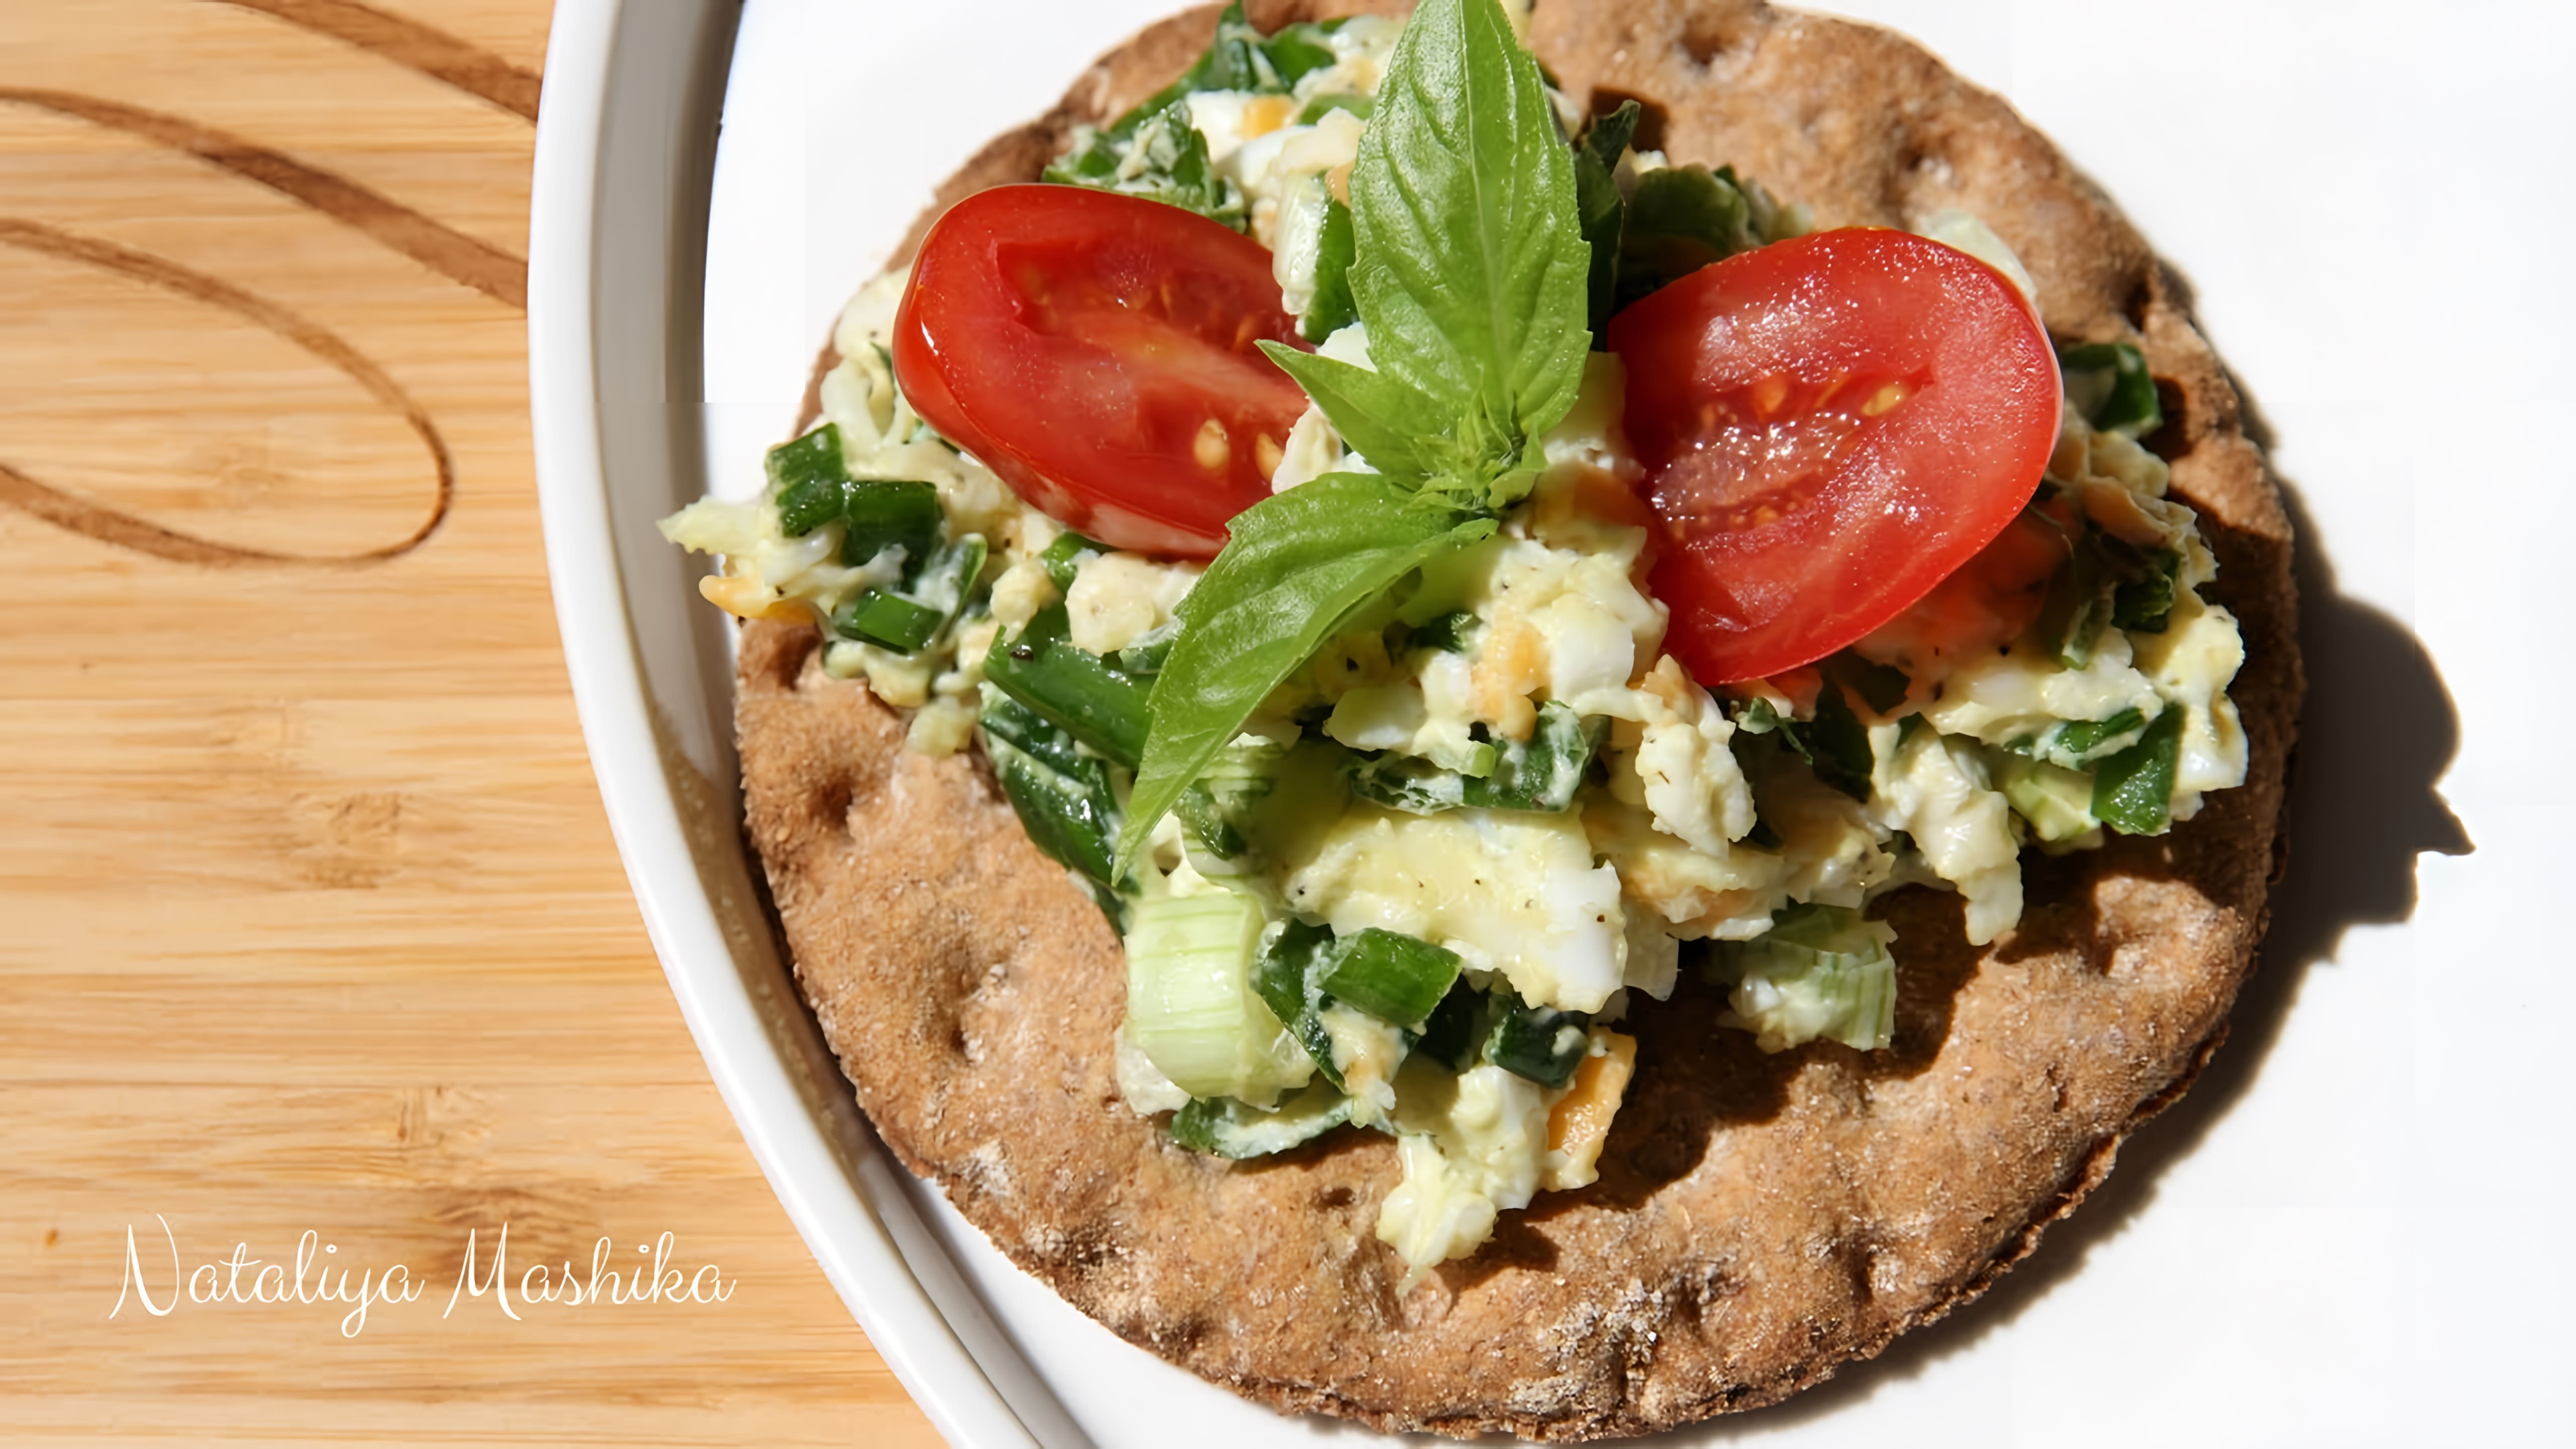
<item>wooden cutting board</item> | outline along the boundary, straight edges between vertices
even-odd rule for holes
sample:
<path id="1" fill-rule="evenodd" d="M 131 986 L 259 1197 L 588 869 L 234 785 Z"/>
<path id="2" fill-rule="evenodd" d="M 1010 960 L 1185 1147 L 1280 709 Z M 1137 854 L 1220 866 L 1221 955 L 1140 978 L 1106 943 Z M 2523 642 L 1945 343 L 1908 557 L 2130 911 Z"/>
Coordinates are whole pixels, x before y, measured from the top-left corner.
<path id="1" fill-rule="evenodd" d="M 13 0 L 0 12 L 0 752 L 0 1438 L 13 1442 L 928 1444 L 937 1440 L 845 1312 L 762 1181 L 687 1036 L 629 897 L 582 748 L 548 598 L 532 475 L 524 366 L 528 182 L 548 5 L 540 0 Z M 449 1304 L 472 1236 L 483 1273 L 505 1224 L 514 1319 L 488 1293 Z M 362 1322 L 344 1300 L 367 1273 L 379 1287 Z M 596 1298 L 566 1296 L 563 1264 Z"/>

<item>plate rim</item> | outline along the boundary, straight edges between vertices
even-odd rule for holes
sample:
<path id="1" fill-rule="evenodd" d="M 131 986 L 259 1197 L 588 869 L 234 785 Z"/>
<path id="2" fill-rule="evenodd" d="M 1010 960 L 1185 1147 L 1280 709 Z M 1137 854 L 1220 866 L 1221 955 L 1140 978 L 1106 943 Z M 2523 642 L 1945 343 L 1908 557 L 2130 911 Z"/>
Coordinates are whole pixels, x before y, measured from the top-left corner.
<path id="1" fill-rule="evenodd" d="M 709 890 L 703 838 L 693 843 L 682 771 L 691 767 L 653 698 L 616 540 L 612 478 L 604 440 L 622 380 L 696 360 L 702 320 L 684 264 L 703 251 L 711 144 L 695 155 L 686 143 L 693 123 L 712 138 L 715 113 L 689 114 L 693 88 L 638 83 L 706 71 L 709 35 L 729 43 L 715 61 L 718 100 L 739 0 L 559 0 L 550 23 L 532 177 L 528 277 L 528 383 L 540 521 L 564 663 L 602 805 L 648 935 L 699 1053 L 772 1191 L 872 1345 L 946 1442 L 961 1446 L 1030 1446 L 1060 1439 L 1071 1420 L 965 1289 L 903 1194 L 896 1168 L 862 1123 L 826 1121 L 774 1039 L 776 985 L 803 1010 L 771 941 L 730 937 Z M 659 311 L 658 357 L 602 366 L 601 273 L 611 245 L 645 251 L 671 284 L 650 298 L 621 293 L 619 308 Z M 673 147 L 634 144 L 623 107 L 657 107 Z M 639 213 L 663 220 L 661 229 L 616 226 Z M 672 465 L 695 472 L 698 461 L 673 448 Z M 923 1278 L 924 1253 L 950 1271 Z"/>

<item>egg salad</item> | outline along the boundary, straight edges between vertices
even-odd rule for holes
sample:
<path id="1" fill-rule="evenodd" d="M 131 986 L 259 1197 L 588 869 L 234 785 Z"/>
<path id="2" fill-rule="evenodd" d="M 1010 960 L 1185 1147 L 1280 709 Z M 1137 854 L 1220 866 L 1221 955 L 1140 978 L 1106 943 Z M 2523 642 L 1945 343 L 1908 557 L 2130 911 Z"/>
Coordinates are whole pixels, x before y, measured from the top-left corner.
<path id="1" fill-rule="evenodd" d="M 1345 1125 L 1395 1136 L 1404 1179 L 1379 1207 L 1376 1231 L 1418 1276 L 1481 1245 L 1501 1213 L 1588 1183 L 1639 1059 L 1621 1024 L 1697 975 L 1727 995 L 1726 1021 L 1764 1051 L 1884 1049 L 1892 1033 L 1902 946 L 1867 907 L 1905 886 L 1956 891 L 1971 944 L 2010 932 L 2023 910 L 2022 851 L 2088 849 L 2113 832 L 2155 835 L 2246 775 L 2247 742 L 2226 690 L 2244 657 L 2235 619 L 2202 595 L 2217 565 L 2143 437 L 2158 425 L 2153 385 L 2135 348 L 2104 343 L 2061 351 L 2066 403 L 2047 474 L 2018 522 L 2052 566 L 2017 585 L 2044 604 L 2015 612 L 1968 570 L 1851 647 L 1780 676 L 1708 689 L 1663 648 L 1670 612 L 1648 589 L 1655 525 L 1621 421 L 1628 378 L 1616 354 L 1589 353 L 1572 407 L 1536 440 L 1534 480 L 1483 539 L 1430 560 L 1353 618 L 1268 694 L 1122 870 L 1117 852 L 1153 693 L 1203 565 L 1111 549 L 1061 527 L 919 418 L 897 385 L 891 352 L 904 275 L 869 284 L 839 319 L 817 427 L 769 455 L 769 488 L 754 502 L 699 501 L 662 524 L 671 541 L 723 559 L 701 591 L 734 615 L 808 620 L 823 629 L 823 667 L 909 714 L 909 748 L 936 756 L 980 748 L 1036 843 L 1097 900 L 1126 940 L 1129 1011 L 1113 1050 L 1124 1099 L 1185 1147 L 1237 1159 L 1281 1152 Z M 1401 24 L 1370 17 L 1258 36 L 1231 14 L 1194 77 L 1110 129 L 1082 129 L 1047 178 L 1186 206 L 1268 246 L 1284 307 L 1323 356 L 1368 369 L 1371 342 L 1349 299 L 1347 183 Z M 1805 219 L 1748 181 L 1625 146 L 1605 147 L 1622 197 L 1714 197 L 1731 233 L 1705 241 L 1718 255 L 1799 232 Z M 1373 467 L 1312 407 L 1265 466 L 1278 493 Z M 2029 289 L 2017 259 L 1973 217 L 1949 213 L 1926 228 Z"/>

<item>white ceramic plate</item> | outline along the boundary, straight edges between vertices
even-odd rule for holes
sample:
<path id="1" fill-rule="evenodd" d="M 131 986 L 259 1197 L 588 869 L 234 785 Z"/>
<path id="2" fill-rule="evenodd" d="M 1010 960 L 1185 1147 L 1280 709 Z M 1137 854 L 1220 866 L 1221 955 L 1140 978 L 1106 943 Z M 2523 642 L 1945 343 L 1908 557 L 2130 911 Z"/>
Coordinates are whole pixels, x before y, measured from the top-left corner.
<path id="1" fill-rule="evenodd" d="M 2566 193 L 2524 179 L 2568 175 L 2576 108 L 2549 57 L 2576 53 L 2564 9 L 2470 5 L 2433 30 L 2376 7 L 2185 0 L 2153 9 L 2015 5 L 1996 0 L 1855 0 L 1835 8 L 1902 27 L 2020 106 L 2099 180 L 2194 283 L 2206 329 L 2243 378 L 2301 505 L 2313 713 L 2299 772 L 2298 852 L 2267 958 L 2216 1068 L 2184 1105 L 2133 1143 L 2112 1183 L 1983 1303 L 1786 1407 L 1673 1437 L 1846 1444 L 2413 1442 L 2435 1403 L 2454 1442 L 2545 1441 L 2576 1258 L 2545 1229 L 2432 1233 L 2489 1217 L 2480 1182 L 2509 1161 L 2521 1201 L 2546 1204 L 2569 1187 L 2570 1076 L 2546 1069 L 2576 988 L 2531 936 L 2569 792 L 2516 756 L 2452 758 L 2458 741 L 2571 716 L 2564 668 L 2530 678 L 2492 623 L 2545 626 L 2576 489 L 2542 421 L 2563 412 L 2553 342 L 2576 326 L 2552 242 L 2570 230 Z M 651 523 L 700 492 L 754 489 L 762 449 L 784 436 L 831 318 L 945 176 L 985 139 L 1050 104 L 1088 59 L 1167 7 L 1162 2 L 563 0 L 549 51 L 532 235 L 531 368 L 544 521 L 570 675 L 613 828 L 675 995 L 748 1142 L 832 1282 L 941 1432 L 957 1445 L 1265 1445 L 1367 1436 L 1258 1411 L 1117 1341 L 1020 1274 L 877 1148 L 775 955 L 736 828 L 726 628 Z"/>

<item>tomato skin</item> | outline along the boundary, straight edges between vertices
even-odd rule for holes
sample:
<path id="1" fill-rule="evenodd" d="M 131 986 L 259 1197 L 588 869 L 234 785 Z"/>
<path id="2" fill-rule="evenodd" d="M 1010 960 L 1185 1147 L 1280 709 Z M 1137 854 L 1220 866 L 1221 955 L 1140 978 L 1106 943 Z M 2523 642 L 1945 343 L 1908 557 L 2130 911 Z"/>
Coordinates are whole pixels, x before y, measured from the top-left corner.
<path id="1" fill-rule="evenodd" d="M 1666 647 L 1705 685 L 1776 675 L 1845 647 L 1916 602 L 2002 532 L 2034 494 L 2059 430 L 2060 382 L 2053 352 L 2032 308 L 2002 275 L 1959 250 L 1902 232 L 1854 228 L 1775 243 L 1713 264 L 1637 302 L 1610 321 L 1607 343 L 1627 363 L 1626 431 L 1646 470 L 1645 493 L 1658 518 L 1661 553 L 1650 583 L 1672 612 Z"/>
<path id="2" fill-rule="evenodd" d="M 1210 558 L 1223 546 L 1230 517 L 1269 496 L 1268 474 L 1308 398 L 1255 344 L 1265 338 L 1305 347 L 1284 310 L 1268 250 L 1214 221 L 1162 203 L 1070 186 L 1017 184 L 976 193 L 953 206 L 926 234 L 898 313 L 891 357 L 898 386 L 917 413 L 1055 520 L 1113 548 Z"/>

